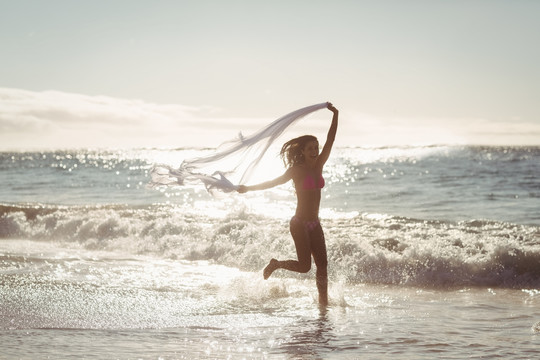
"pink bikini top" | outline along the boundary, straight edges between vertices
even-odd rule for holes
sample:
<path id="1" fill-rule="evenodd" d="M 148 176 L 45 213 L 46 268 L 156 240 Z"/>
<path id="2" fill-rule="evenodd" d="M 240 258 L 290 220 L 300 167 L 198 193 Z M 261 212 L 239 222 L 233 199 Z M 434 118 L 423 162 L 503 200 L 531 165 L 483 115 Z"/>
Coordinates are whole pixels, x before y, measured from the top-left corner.
<path id="1" fill-rule="evenodd" d="M 315 183 L 315 181 L 312 176 L 309 173 L 304 179 L 302 189 L 307 190 L 322 189 L 325 185 L 325 181 L 321 174 L 319 179 L 317 183 Z"/>

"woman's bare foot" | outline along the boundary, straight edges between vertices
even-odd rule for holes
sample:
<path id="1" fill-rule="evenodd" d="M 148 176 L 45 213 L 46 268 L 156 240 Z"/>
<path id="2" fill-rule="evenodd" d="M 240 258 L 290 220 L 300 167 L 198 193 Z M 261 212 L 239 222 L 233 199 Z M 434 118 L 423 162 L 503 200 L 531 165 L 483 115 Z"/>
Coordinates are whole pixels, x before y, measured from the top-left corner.
<path id="1" fill-rule="evenodd" d="M 276 259 L 272 258 L 269 263 L 264 269 L 263 274 L 263 276 L 265 280 L 268 279 L 273 272 L 273 271 L 277 269 L 278 265 L 278 261 Z"/>

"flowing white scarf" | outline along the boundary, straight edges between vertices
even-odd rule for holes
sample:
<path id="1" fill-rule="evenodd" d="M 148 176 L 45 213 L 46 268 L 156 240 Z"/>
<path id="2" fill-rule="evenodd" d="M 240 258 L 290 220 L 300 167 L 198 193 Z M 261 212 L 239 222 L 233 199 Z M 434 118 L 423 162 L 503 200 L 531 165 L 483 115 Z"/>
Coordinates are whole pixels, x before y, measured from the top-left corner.
<path id="1" fill-rule="evenodd" d="M 247 137 L 240 135 L 238 139 L 228 142 L 229 146 L 223 150 L 207 156 L 184 160 L 178 168 L 173 168 L 167 165 L 156 165 L 151 171 L 151 180 L 148 187 L 169 186 L 179 186 L 199 181 L 203 182 L 207 190 L 211 193 L 216 190 L 227 192 L 236 191 L 238 187 L 228 180 L 235 175 L 240 176 L 239 184 L 245 184 L 248 180 L 268 149 L 287 128 L 300 119 L 313 112 L 327 107 L 327 103 L 321 103 L 299 109 L 279 118 L 260 130 Z"/>

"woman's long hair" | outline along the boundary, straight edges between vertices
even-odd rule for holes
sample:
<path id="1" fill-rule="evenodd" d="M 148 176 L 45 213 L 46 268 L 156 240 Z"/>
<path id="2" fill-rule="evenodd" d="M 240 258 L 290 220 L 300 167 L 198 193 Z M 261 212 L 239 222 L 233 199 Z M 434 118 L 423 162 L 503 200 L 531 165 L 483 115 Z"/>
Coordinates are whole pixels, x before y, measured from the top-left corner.
<path id="1" fill-rule="evenodd" d="M 305 161 L 302 151 L 309 142 L 314 141 L 318 141 L 316 137 L 311 135 L 304 135 L 290 140 L 283 145 L 280 152 L 280 155 L 286 167 L 290 167 L 304 163 Z"/>

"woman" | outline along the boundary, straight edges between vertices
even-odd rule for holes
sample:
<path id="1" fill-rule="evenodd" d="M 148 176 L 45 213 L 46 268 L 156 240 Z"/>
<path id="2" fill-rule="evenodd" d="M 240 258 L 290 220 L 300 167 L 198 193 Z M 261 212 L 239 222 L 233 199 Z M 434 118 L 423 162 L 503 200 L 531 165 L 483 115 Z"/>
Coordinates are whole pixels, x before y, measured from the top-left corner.
<path id="1" fill-rule="evenodd" d="M 297 202 L 296 212 L 290 222 L 290 231 L 294 241 L 298 260 L 291 260 L 279 261 L 273 258 L 265 268 L 263 273 L 265 280 L 277 269 L 283 269 L 303 273 L 309 272 L 311 265 L 311 256 L 312 254 L 316 265 L 316 282 L 319 294 L 319 303 L 326 306 L 328 302 L 327 287 L 327 256 L 324 235 L 318 218 L 321 195 L 321 190 L 325 183 L 322 174 L 323 167 L 328 159 L 334 142 L 338 123 L 338 110 L 329 102 L 326 107 L 333 112 L 332 123 L 328 132 L 326 141 L 319 155 L 319 144 L 316 137 L 308 135 L 293 139 L 284 144 L 280 153 L 284 162 L 288 168 L 284 174 L 272 180 L 255 185 L 248 186 L 240 185 L 237 192 L 244 193 L 248 191 L 268 189 L 285 183 L 292 179 L 296 190 Z"/>

